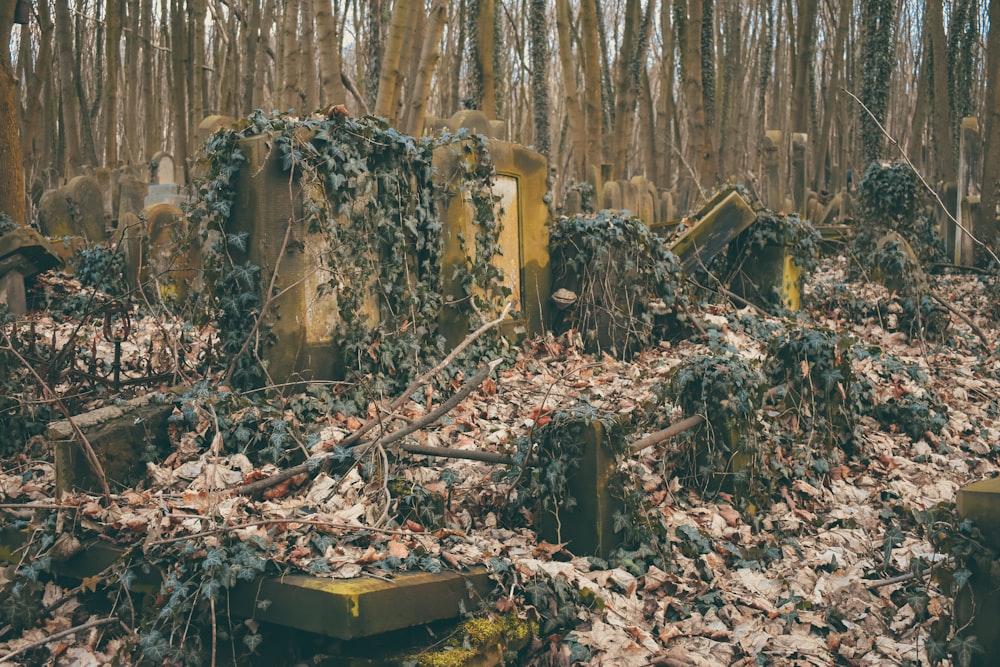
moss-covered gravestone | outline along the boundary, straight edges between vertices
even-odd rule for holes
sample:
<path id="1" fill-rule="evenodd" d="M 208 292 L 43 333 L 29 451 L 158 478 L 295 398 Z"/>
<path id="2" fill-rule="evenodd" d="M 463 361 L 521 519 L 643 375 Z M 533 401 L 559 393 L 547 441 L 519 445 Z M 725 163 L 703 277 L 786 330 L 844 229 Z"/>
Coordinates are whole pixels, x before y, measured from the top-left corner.
<path id="1" fill-rule="evenodd" d="M 1000 585 L 991 569 L 986 569 L 973 558 L 966 567 L 973 573 L 967 585 L 957 593 L 955 603 L 956 627 L 965 628 L 963 635 L 975 636 L 979 644 L 985 651 L 980 654 L 974 654 L 969 667 L 985 667 L 1000 664 Z M 957 510 L 964 519 L 970 519 L 982 533 L 994 555 L 1000 554 L 1000 478 L 992 478 L 965 486 L 957 491 Z"/>

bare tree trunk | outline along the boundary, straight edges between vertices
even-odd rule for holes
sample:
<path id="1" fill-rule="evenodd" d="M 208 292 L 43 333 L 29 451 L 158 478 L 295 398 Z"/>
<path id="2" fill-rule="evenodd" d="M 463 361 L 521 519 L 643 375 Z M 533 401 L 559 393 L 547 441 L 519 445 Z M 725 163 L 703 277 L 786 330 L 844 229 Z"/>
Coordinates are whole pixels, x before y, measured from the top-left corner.
<path id="1" fill-rule="evenodd" d="M 0 50 L 0 164 L 5 165 L 0 171 L 0 213 L 5 213 L 17 223 L 23 226 L 26 222 L 25 189 L 23 163 L 19 132 L 18 83 L 10 58 L 10 44 L 16 0 L 0 0 L 0 44 L 4 45 Z"/>
<path id="2" fill-rule="evenodd" d="M 51 74 L 53 57 L 53 49 L 52 40 L 54 28 L 48 2 L 39 2 L 37 8 L 39 37 L 36 56 L 33 69 L 29 73 L 26 67 L 30 58 L 19 57 L 19 66 L 25 65 L 24 77 L 27 87 L 25 98 L 25 107 L 21 116 L 23 122 L 22 151 L 25 179 L 30 183 L 33 178 L 35 170 L 41 171 L 44 165 L 50 163 L 51 156 L 47 155 L 45 135 L 46 117 L 42 111 L 55 100 L 46 100 L 47 104 L 43 104 L 43 93 Z M 26 38 L 27 32 L 22 29 L 21 41 L 22 53 L 31 49 L 31 40 Z"/>
<path id="3" fill-rule="evenodd" d="M 494 0 L 479 0 L 478 4 L 479 10 L 477 25 L 477 49 L 480 78 L 481 95 L 480 108 L 489 118 L 496 119 L 497 113 L 496 86 L 494 64 L 495 36 L 495 14 L 496 8 Z"/>
<path id="4" fill-rule="evenodd" d="M 674 91 L 675 57 L 674 31 L 671 21 L 671 3 L 665 0 L 661 2 L 660 19 L 661 33 L 663 41 L 660 69 L 660 93 L 657 101 L 656 128 L 658 139 L 656 143 L 659 162 L 656 171 L 659 179 L 654 181 L 658 187 L 670 188 L 673 183 L 673 154 L 675 149 L 673 120 L 675 112 Z"/>
<path id="5" fill-rule="evenodd" d="M 548 45 L 549 35 L 546 12 L 546 0 L 530 0 L 529 23 L 531 46 L 531 71 L 530 75 L 533 106 L 534 145 L 539 152 L 548 157 L 550 146 L 550 114 L 548 73 L 549 55 Z"/>
<path id="6" fill-rule="evenodd" d="M 989 30 L 987 36 L 986 56 L 985 143 L 983 157 L 981 213 L 983 217 L 980 235 L 985 243 L 989 244 L 995 252 L 1000 251 L 998 240 L 1000 233 L 997 222 L 1000 202 L 1000 78 L 1000 0 L 989 0 Z"/>
<path id="7" fill-rule="evenodd" d="M 302 33 L 301 40 L 303 56 L 301 60 L 301 76 L 304 83 L 300 86 L 303 99 L 302 106 L 303 114 L 310 113 L 318 109 L 318 83 L 316 34 L 314 24 L 314 0 L 301 0 L 301 11 Z"/>
<path id="8" fill-rule="evenodd" d="M 585 134 L 585 166 L 589 178 L 589 171 L 592 167 L 599 170 L 603 160 L 602 148 L 603 120 L 600 57 L 601 52 L 599 38 L 597 9 L 595 0 L 580 0 L 581 21 L 581 52 L 584 74 L 584 96 L 583 103 Z"/>
<path id="9" fill-rule="evenodd" d="M 378 93 L 375 104 L 374 114 L 385 118 L 391 124 L 395 124 L 400 91 L 401 87 L 400 82 L 401 77 L 400 68 L 406 32 L 410 21 L 410 12 L 415 9 L 415 3 L 398 2 L 393 10 L 389 32 L 382 60 L 378 88 Z"/>
<path id="10" fill-rule="evenodd" d="M 285 110 L 296 110 L 301 116 L 302 112 L 302 102 L 298 80 L 302 55 L 302 48 L 298 39 L 298 23 L 301 0 L 286 0 L 281 33 L 282 37 L 282 76 L 278 83 L 281 88 L 281 108 Z"/>
<path id="11" fill-rule="evenodd" d="M 571 170 L 573 177 L 581 181 L 586 180 L 586 130 L 577 81 L 576 60 L 572 51 L 571 34 L 571 20 L 569 0 L 556 0 L 556 23 L 559 47 L 559 57 L 568 118 L 570 140 Z"/>
<path id="12" fill-rule="evenodd" d="M 645 70 L 645 64 L 648 42 L 651 30 L 652 13 L 655 3 L 647 3 L 647 15 L 643 15 L 639 0 L 628 0 L 626 6 L 625 21 L 619 54 L 616 66 L 616 89 L 615 108 L 612 139 L 612 167 L 615 178 L 622 179 L 628 177 L 627 162 L 627 151 L 632 139 L 632 133 L 642 74 Z"/>
<path id="13" fill-rule="evenodd" d="M 342 63 L 341 50 L 341 35 L 337 27 L 339 11 L 339 2 L 334 2 L 332 11 L 330 0 L 316 0 L 316 17 L 321 70 L 321 83 L 323 98 L 323 104 L 338 104 L 346 102 L 347 94 L 341 76 Z"/>
<path id="14" fill-rule="evenodd" d="M 930 87 L 933 97 L 931 102 L 932 116 L 932 137 L 934 148 L 936 177 L 946 183 L 955 182 L 957 172 L 952 128 L 949 117 L 948 88 L 948 65 L 944 25 L 942 0 L 927 0 L 925 6 L 927 31 L 926 37 L 930 42 L 930 56 L 933 62 Z"/>
<path id="15" fill-rule="evenodd" d="M 74 81 L 80 108 L 80 135 L 83 158 L 87 164 L 96 165 L 98 161 L 94 128 L 95 121 L 100 111 L 104 78 L 104 49 L 99 48 L 103 41 L 104 25 L 100 11 L 104 5 L 99 3 L 95 8 L 96 12 L 97 28 L 95 34 L 95 60 L 92 76 L 83 77 L 84 38 L 90 19 L 84 12 L 85 6 L 82 0 L 76 0 L 75 27 L 77 53 L 74 62 Z M 96 87 L 92 102 L 88 102 L 86 84 L 92 81 Z"/>
<path id="16" fill-rule="evenodd" d="M 846 42 L 852 14 L 852 0 L 841 0 L 840 12 L 836 28 L 831 67 L 831 80 L 827 90 L 824 106 L 822 132 L 818 142 L 812 142 L 815 148 L 814 177 L 814 190 L 819 191 L 828 188 L 827 175 L 827 157 L 830 153 L 830 142 L 834 119 L 836 115 L 835 106 L 843 80 L 843 71 L 846 66 Z M 841 185 L 836 183 L 836 188 Z"/>
<path id="17" fill-rule="evenodd" d="M 697 171 L 697 179 L 702 189 L 714 186 L 718 177 L 716 155 L 706 118 L 702 83 L 701 50 L 701 29 L 703 18 L 703 10 L 701 0 L 677 0 L 679 11 L 675 14 L 682 22 L 678 27 L 681 46 L 681 62 L 682 78 L 685 102 L 688 106 L 689 126 L 689 141 L 694 157 L 692 164 Z"/>
<path id="18" fill-rule="evenodd" d="M 61 120 L 66 148 L 66 176 L 70 177 L 76 173 L 83 164 L 79 121 L 81 114 L 79 102 L 73 80 L 74 63 L 73 48 L 74 41 L 73 24 L 69 6 L 69 0 L 56 0 L 55 6 L 56 14 L 56 40 L 62 47 L 56 50 L 58 61 L 57 71 L 59 82 L 60 95 L 62 99 L 62 116 Z"/>
<path id="19" fill-rule="evenodd" d="M 118 159 L 118 75 L 121 64 L 120 46 L 122 35 L 122 0 L 107 0 L 106 5 L 105 55 L 106 65 L 105 76 L 106 74 L 104 108 L 104 137 L 105 141 L 104 162 L 106 167 L 116 168 Z"/>
<path id="20" fill-rule="evenodd" d="M 430 93 L 432 78 L 440 56 L 440 45 L 447 16 L 447 3 L 443 0 L 435 0 L 426 23 L 426 28 L 417 71 L 413 81 L 412 91 L 406 114 L 405 131 L 412 136 L 420 136 L 423 132 L 427 103 Z"/>
<path id="21" fill-rule="evenodd" d="M 245 35 L 245 58 L 246 66 L 243 73 L 243 114 L 247 114 L 254 110 L 260 101 L 256 95 L 261 32 L 261 0 L 250 0 L 250 10 Z"/>
<path id="22" fill-rule="evenodd" d="M 124 81 L 125 85 L 124 124 L 123 137 L 126 145 L 120 149 L 121 158 L 128 164 L 136 163 L 139 153 L 139 102 L 142 82 L 139 76 L 139 51 L 141 36 L 139 15 L 141 3 L 126 3 L 122 4 L 127 12 L 128 30 L 125 36 L 126 41 L 125 54 L 125 72 Z M 132 102 L 128 103 L 131 98 Z"/>
<path id="23" fill-rule="evenodd" d="M 184 183 L 188 183 L 188 129 L 187 120 L 188 114 L 186 93 L 188 89 L 186 80 L 188 71 L 185 61 L 188 53 L 186 29 L 187 23 L 184 8 L 184 0 L 172 0 L 171 17 L 171 55 L 172 67 L 171 90 L 171 113 L 174 125 L 173 139 L 175 164 L 183 171 Z"/>
<path id="24" fill-rule="evenodd" d="M 141 11 L 140 17 L 143 46 L 141 63 L 142 103 L 144 121 L 144 158 L 148 160 L 157 152 L 162 144 L 162 125 L 159 101 L 159 83 L 154 77 L 154 68 L 156 57 L 153 42 L 153 18 L 152 3 L 138 3 Z"/>

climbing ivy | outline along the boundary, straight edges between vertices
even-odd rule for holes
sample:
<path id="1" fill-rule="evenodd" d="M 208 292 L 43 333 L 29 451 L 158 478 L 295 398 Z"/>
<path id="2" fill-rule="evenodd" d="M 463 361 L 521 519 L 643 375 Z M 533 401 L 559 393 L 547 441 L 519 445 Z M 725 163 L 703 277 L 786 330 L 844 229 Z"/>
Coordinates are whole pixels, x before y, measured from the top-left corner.
<path id="1" fill-rule="evenodd" d="M 301 221 L 307 231 L 323 235 L 323 261 L 332 277 L 319 291 L 336 295 L 339 316 L 335 336 L 345 366 L 366 380 L 365 395 L 397 393 L 410 379 L 442 357 L 446 343 L 438 325 L 445 279 L 456 283 L 469 298 L 458 304 L 472 329 L 499 311 L 507 294 L 502 286 L 503 274 L 491 261 L 499 251 L 500 224 L 492 187 L 495 173 L 484 139 L 462 132 L 437 139 L 404 136 L 378 118 L 340 115 L 299 119 L 256 112 L 235 128 L 214 134 L 206 146 L 206 175 L 198 182 L 199 202 L 188 215 L 203 231 L 214 230 L 219 234 L 207 272 L 214 290 L 209 302 L 223 332 L 222 348 L 229 356 L 239 352 L 252 331 L 258 334 L 255 344 L 237 363 L 233 386 L 252 386 L 261 382 L 264 374 L 258 363 L 269 340 L 255 323 L 262 313 L 261 286 L 271 280 L 252 264 L 235 260 L 249 240 L 226 232 L 235 194 L 235 181 L 246 160 L 238 148 L 240 139 L 263 134 L 269 136 L 282 168 L 290 173 L 301 196 Z M 453 276 L 441 276 L 444 237 L 439 208 L 442 201 L 464 192 L 474 208 L 475 255 L 457 266 Z M 444 185 L 435 179 L 433 151 L 447 145 L 458 153 L 459 174 Z"/>

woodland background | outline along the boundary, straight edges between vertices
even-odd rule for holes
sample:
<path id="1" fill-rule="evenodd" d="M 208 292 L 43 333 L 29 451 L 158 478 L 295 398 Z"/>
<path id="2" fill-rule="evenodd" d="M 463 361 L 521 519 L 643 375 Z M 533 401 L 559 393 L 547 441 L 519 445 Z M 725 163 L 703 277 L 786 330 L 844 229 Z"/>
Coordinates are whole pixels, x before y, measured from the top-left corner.
<path id="1" fill-rule="evenodd" d="M 956 181 L 960 119 L 978 116 L 984 140 L 972 186 L 981 188 L 984 216 L 995 212 L 1000 149 L 1000 0 L 663 0 L 462 0 L 458 1 L 324 0 L 1 0 L 0 35 L 11 47 L 2 53 L 5 137 L 19 138 L 27 190 L 35 197 L 86 167 L 143 164 L 161 150 L 171 151 L 186 171 L 195 152 L 194 129 L 203 117 L 214 113 L 242 117 L 255 109 L 306 112 L 345 102 L 351 113 L 381 115 L 403 132 L 420 135 L 427 114 L 447 117 L 460 108 L 478 108 L 506 122 L 509 140 L 533 146 L 548 156 L 556 174 L 556 200 L 602 165 L 618 180 L 642 173 L 658 187 L 696 194 L 724 180 L 754 186 L 759 176 L 763 132 L 781 129 L 787 145 L 794 131 L 809 134 L 810 186 L 817 193 L 838 191 L 872 159 L 899 157 L 876 123 L 877 118 L 931 184 Z M 17 170 L 4 169 L 0 192 L 18 193 Z M 22 217 L 14 202 L 5 206 L 15 218 L 30 217 L 31 198 Z"/>

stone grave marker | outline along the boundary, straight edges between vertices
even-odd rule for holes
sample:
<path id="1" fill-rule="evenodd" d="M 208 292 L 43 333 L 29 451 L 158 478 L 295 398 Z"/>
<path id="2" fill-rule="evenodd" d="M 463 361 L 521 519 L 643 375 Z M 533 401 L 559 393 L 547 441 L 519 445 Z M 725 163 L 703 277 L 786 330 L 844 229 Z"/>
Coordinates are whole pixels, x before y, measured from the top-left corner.
<path id="1" fill-rule="evenodd" d="M 497 173 L 494 190 L 500 198 L 499 207 L 503 221 L 499 242 L 503 253 L 494 259 L 495 264 L 504 271 L 505 280 L 521 318 L 505 328 L 508 332 L 518 334 L 544 332 L 549 322 L 548 306 L 551 284 L 548 245 L 549 210 L 544 198 L 548 191 L 547 164 L 542 154 L 519 145 L 501 141 L 489 141 L 488 149 Z M 464 200 L 465 194 L 459 194 L 449 204 L 443 216 L 445 238 L 442 270 L 445 281 L 445 304 L 441 317 L 441 326 L 449 344 L 456 345 L 469 331 L 467 317 L 457 308 L 446 304 L 450 297 L 453 303 L 462 299 L 461 287 L 451 281 L 456 265 L 464 264 L 469 256 L 474 256 L 474 247 L 462 248 L 461 237 L 465 238 L 467 244 L 475 242 L 472 208 Z M 459 154 L 451 147 L 443 147 L 434 152 L 435 169 L 446 180 L 458 167 Z"/>
<path id="2" fill-rule="evenodd" d="M 180 208 L 170 203 L 159 203 L 143 210 L 148 238 L 148 251 L 144 260 L 139 262 L 139 280 L 147 289 L 152 288 L 156 290 L 156 295 L 168 303 L 183 303 L 192 291 L 199 288 L 201 259 L 200 245 L 189 238 L 189 226 L 186 218 Z"/>
<path id="3" fill-rule="evenodd" d="M 61 261 L 45 238 L 32 229 L 25 227 L 20 227 L 0 236 L 0 304 L 4 304 L 16 315 L 26 315 L 27 309 L 24 280 L 38 273 L 59 265 Z"/>

